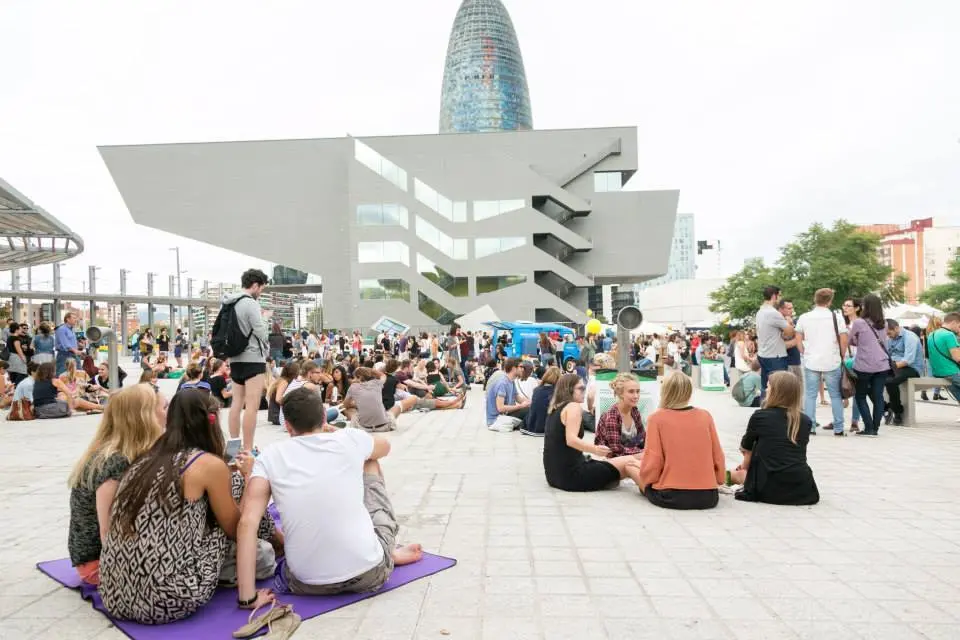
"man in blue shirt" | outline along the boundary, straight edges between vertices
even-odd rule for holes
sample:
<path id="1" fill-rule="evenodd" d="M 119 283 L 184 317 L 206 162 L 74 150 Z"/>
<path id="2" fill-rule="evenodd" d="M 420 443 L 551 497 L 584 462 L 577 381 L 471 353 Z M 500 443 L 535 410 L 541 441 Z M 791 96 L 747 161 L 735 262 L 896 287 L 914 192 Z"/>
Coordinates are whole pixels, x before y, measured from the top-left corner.
<path id="1" fill-rule="evenodd" d="M 56 373 L 58 376 L 66 371 L 66 361 L 71 358 L 76 359 L 81 356 L 75 331 L 75 327 L 77 323 L 77 318 L 76 314 L 72 312 L 68 312 L 64 317 L 64 323 L 57 327 L 55 331 L 56 365 Z"/>
<path id="2" fill-rule="evenodd" d="M 903 425 L 903 407 L 900 395 L 900 384 L 909 378 L 920 377 L 920 372 L 923 367 L 924 358 L 922 345 L 920 339 L 911 331 L 903 329 L 896 320 L 887 319 L 888 348 L 890 357 L 895 367 L 892 377 L 888 378 L 885 384 L 889 398 L 885 415 L 885 424 Z"/>
<path id="3" fill-rule="evenodd" d="M 512 432 L 523 424 L 529 405 L 529 400 L 516 401 L 515 381 L 519 373 L 519 361 L 511 358 L 504 362 L 502 374 L 492 378 L 488 383 L 486 394 L 486 420 L 489 431 Z"/>

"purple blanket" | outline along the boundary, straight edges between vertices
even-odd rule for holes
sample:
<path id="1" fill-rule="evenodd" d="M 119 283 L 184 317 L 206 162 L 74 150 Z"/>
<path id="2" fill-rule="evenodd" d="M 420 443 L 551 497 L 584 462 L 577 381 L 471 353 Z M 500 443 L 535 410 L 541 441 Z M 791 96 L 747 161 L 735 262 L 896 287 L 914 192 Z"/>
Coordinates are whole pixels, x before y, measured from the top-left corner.
<path id="1" fill-rule="evenodd" d="M 107 614 L 96 589 L 83 584 L 68 558 L 37 563 L 38 569 L 62 585 L 72 589 L 79 589 L 83 598 L 91 600 L 95 609 L 107 616 L 117 628 L 135 640 L 144 640 L 176 638 L 231 638 L 232 632 L 247 623 L 249 612 L 236 607 L 236 589 L 219 589 L 209 603 L 189 618 L 165 625 L 152 626 L 117 620 Z M 283 594 L 278 598 L 281 603 L 293 605 L 295 612 L 305 620 L 377 595 L 450 568 L 456 564 L 456 559 L 425 553 L 419 562 L 396 568 L 387 583 L 380 591 L 360 594 L 344 594 L 333 596 L 299 596 Z M 269 587 L 272 583 L 272 578 L 258 583 L 258 587 Z"/>

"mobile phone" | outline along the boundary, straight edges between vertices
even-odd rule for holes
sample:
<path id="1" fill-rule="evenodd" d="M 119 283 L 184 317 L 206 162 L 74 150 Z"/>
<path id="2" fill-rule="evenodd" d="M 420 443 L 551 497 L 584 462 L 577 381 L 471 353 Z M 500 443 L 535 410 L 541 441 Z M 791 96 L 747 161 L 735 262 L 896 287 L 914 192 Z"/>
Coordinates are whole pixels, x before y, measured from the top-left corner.
<path id="1" fill-rule="evenodd" d="M 241 449 L 242 438 L 235 438 L 227 440 L 224 457 L 228 463 L 233 462 Z"/>

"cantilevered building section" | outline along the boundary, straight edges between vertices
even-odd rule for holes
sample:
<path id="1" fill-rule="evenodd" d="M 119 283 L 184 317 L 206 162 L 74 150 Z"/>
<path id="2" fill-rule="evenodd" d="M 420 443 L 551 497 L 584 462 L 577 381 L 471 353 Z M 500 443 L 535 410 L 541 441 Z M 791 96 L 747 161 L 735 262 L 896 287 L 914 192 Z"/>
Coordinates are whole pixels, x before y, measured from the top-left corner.
<path id="1" fill-rule="evenodd" d="M 76 256 L 83 251 L 83 242 L 79 235 L 72 231 L 5 181 L 0 178 L 0 270 L 17 269 L 57 262 Z"/>
<path id="2" fill-rule="evenodd" d="M 417 328 L 447 325 L 459 316 L 488 303 L 500 319 L 586 322 L 587 287 L 606 284 L 631 285 L 666 272 L 678 200 L 678 191 L 622 192 L 621 187 L 637 169 L 637 130 L 629 127 L 499 133 L 105 147 L 100 151 L 135 221 L 321 276 L 323 281 L 325 322 L 334 328 L 368 327 L 384 314 Z M 266 225 L 278 222 L 296 230 L 296 234 L 270 234 Z"/>
<path id="3" fill-rule="evenodd" d="M 528 130 L 533 128 L 529 91 L 517 36 L 510 16 L 500 0 L 464 0 L 456 16 L 448 45 L 441 99 L 440 133 Z"/>

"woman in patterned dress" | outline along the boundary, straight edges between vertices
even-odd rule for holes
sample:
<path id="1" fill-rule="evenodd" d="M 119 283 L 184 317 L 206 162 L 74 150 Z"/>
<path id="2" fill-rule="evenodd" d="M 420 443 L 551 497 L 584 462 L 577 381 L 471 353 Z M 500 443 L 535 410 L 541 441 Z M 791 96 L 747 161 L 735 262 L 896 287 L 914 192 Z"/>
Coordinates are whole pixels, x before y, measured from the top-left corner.
<path id="1" fill-rule="evenodd" d="M 210 600 L 214 593 L 227 550 L 227 538 L 234 539 L 240 511 L 231 493 L 231 472 L 223 458 L 225 445 L 216 408 L 207 394 L 197 390 L 184 390 L 174 396 L 168 410 L 166 430 L 157 443 L 128 470 L 121 481 L 114 503 L 110 530 L 104 541 L 100 569 L 100 593 L 107 611 L 113 616 L 146 624 L 162 624 L 186 618 Z M 237 467 L 247 478 L 254 462 L 247 453 L 237 456 Z"/>

